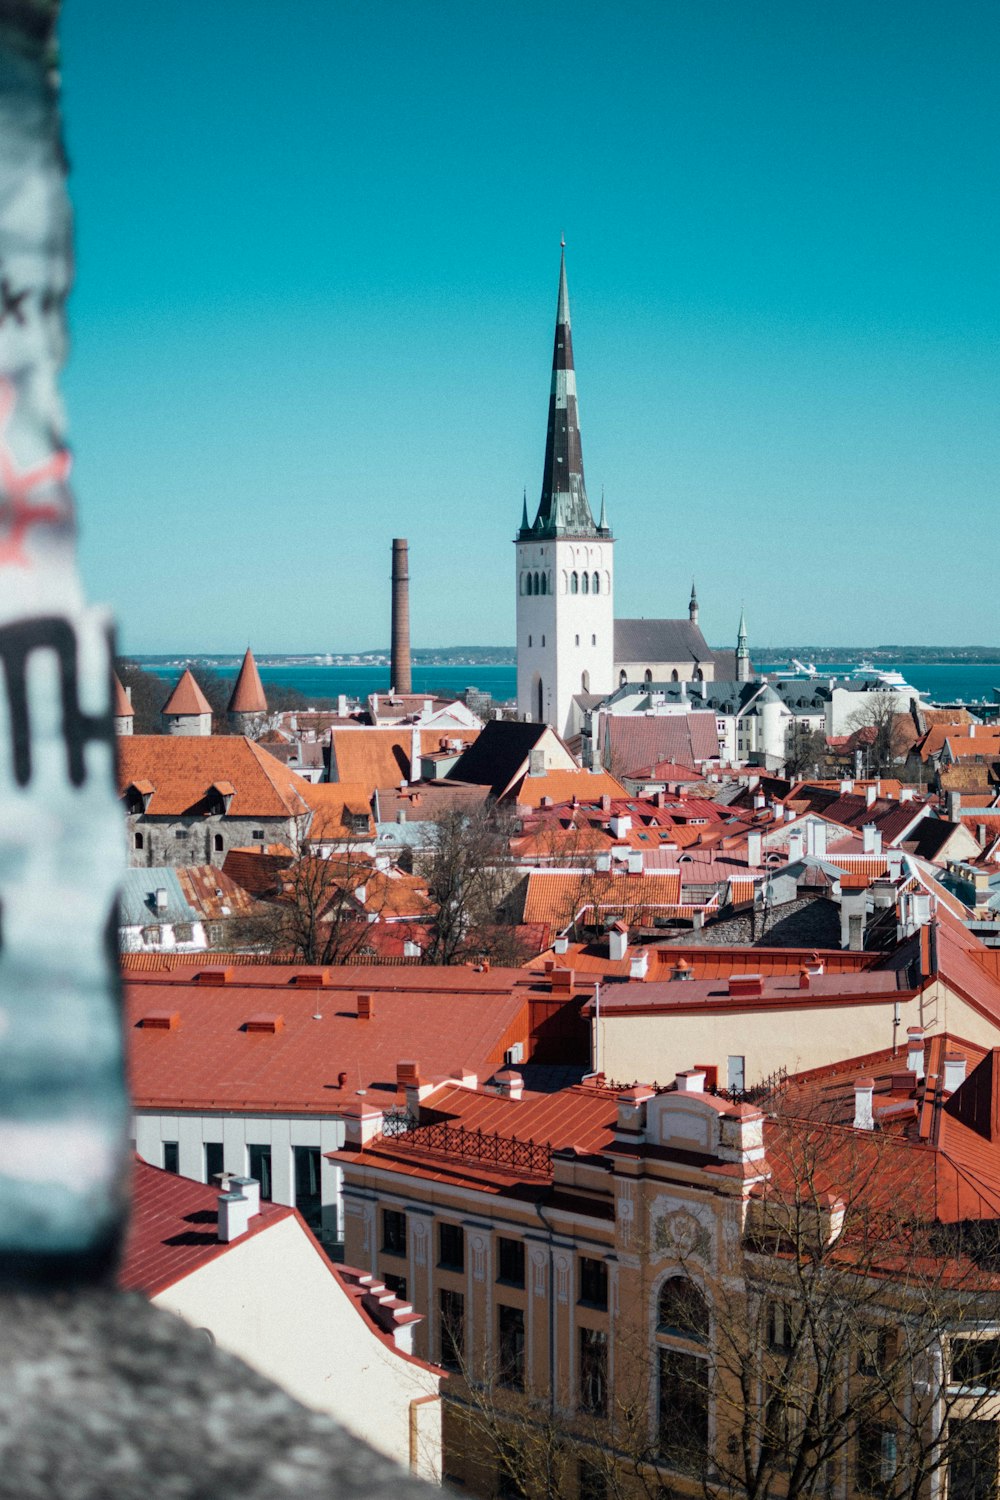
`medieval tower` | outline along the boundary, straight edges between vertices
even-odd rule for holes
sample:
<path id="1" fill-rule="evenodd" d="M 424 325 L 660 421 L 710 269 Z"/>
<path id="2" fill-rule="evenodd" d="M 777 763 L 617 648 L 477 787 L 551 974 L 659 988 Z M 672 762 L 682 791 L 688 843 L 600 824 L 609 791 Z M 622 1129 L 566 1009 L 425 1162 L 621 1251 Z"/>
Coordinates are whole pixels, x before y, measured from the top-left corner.
<path id="1" fill-rule="evenodd" d="M 608 695 L 614 687 L 613 540 L 602 501 L 600 522 L 595 525 L 585 488 L 564 251 L 561 258 L 547 435 L 541 497 L 534 524 L 529 524 L 526 499 L 516 543 L 517 593 L 517 698 L 519 717 L 547 723 L 563 736 L 573 732 L 576 719 L 573 700 L 578 693 Z"/>

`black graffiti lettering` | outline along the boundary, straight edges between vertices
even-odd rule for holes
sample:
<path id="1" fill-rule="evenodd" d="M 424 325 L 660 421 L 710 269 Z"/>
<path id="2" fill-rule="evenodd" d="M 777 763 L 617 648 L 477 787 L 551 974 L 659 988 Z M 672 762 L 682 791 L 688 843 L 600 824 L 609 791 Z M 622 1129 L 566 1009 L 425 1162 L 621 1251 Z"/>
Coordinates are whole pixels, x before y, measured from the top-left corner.
<path id="1" fill-rule="evenodd" d="M 22 787 L 30 782 L 32 770 L 30 711 L 27 688 L 27 663 L 32 651 L 52 650 L 58 660 L 63 739 L 66 747 L 68 779 L 73 786 L 82 786 L 86 779 L 84 748 L 88 742 L 114 743 L 114 726 L 109 704 L 106 713 L 95 715 L 85 713 L 80 706 L 76 636 L 69 622 L 62 617 L 42 617 L 22 621 L 0 628 L 0 651 L 10 715 L 10 739 L 15 781 Z"/>

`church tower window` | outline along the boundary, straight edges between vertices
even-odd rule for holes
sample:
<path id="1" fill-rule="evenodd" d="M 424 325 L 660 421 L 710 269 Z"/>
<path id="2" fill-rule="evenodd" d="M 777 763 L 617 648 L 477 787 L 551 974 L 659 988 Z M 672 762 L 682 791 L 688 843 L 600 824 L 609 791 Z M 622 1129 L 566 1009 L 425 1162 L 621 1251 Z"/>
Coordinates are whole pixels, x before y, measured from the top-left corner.
<path id="1" fill-rule="evenodd" d="M 652 684 L 653 676 L 651 669 L 647 668 L 644 673 L 644 684 L 648 685 Z"/>
<path id="2" fill-rule="evenodd" d="M 546 595 L 548 591 L 547 584 L 547 575 L 543 572 L 540 579 L 541 586 L 540 591 L 542 595 Z"/>
<path id="3" fill-rule="evenodd" d="M 589 594 L 589 574 L 585 571 L 582 575 L 582 594 Z"/>
<path id="4" fill-rule="evenodd" d="M 574 595 L 578 594 L 579 590 L 579 574 L 574 570 L 570 576 L 570 593 Z"/>
<path id="5" fill-rule="evenodd" d="M 600 593 L 600 575 L 596 570 L 593 574 L 592 591 L 595 595 Z"/>

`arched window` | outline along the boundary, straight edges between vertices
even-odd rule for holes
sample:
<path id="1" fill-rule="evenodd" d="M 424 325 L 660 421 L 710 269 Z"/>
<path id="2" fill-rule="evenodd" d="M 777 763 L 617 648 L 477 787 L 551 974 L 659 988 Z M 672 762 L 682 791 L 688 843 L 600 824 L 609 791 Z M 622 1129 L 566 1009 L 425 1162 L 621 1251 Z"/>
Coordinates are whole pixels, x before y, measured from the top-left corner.
<path id="1" fill-rule="evenodd" d="M 671 674 L 671 682 L 679 682 L 679 676 L 678 672 L 675 668 Z"/>
<path id="2" fill-rule="evenodd" d="M 220 833 L 215 833 L 213 840 L 214 852 L 220 853 L 224 851 L 224 836 Z"/>
<path id="3" fill-rule="evenodd" d="M 588 572 L 583 572 L 582 577 L 582 594 L 589 594 L 589 585 L 590 581 Z"/>
<path id="4" fill-rule="evenodd" d="M 647 668 L 644 673 L 644 682 L 646 685 L 650 685 L 653 679 L 653 675 L 651 669 Z"/>
<path id="5" fill-rule="evenodd" d="M 579 590 L 579 574 L 574 570 L 570 576 L 570 593 L 574 595 L 578 594 Z"/>
<path id="6" fill-rule="evenodd" d="M 581 675 L 581 691 L 584 693 L 590 693 L 590 675 L 588 671 L 583 671 Z"/>
<path id="7" fill-rule="evenodd" d="M 592 591 L 595 595 L 600 593 L 600 577 L 599 573 L 595 571 L 593 574 Z"/>
<path id="8" fill-rule="evenodd" d="M 530 570 L 525 576 L 523 582 L 522 592 L 529 596 L 532 594 L 532 576 Z"/>
<path id="9" fill-rule="evenodd" d="M 134 848 L 137 850 L 144 850 L 144 835 L 140 832 L 136 832 L 134 835 Z"/>
<path id="10" fill-rule="evenodd" d="M 542 595 L 546 595 L 548 591 L 547 576 L 545 572 L 543 572 L 540 579 L 541 585 L 540 591 Z"/>
<path id="11" fill-rule="evenodd" d="M 564 569 L 561 573 L 561 592 L 564 596 L 568 590 L 568 572 Z"/>
<path id="12" fill-rule="evenodd" d="M 621 669 L 619 675 L 619 687 L 625 686 L 627 683 L 627 673 L 625 669 Z"/>
<path id="13" fill-rule="evenodd" d="M 703 672 L 700 667 L 696 667 L 693 674 L 693 681 L 699 682 L 703 680 Z"/>
<path id="14" fill-rule="evenodd" d="M 702 1293 L 695 1283 L 685 1276 L 671 1276 L 663 1285 L 659 1294 L 657 1323 L 659 1332 L 672 1334 L 679 1337 L 702 1342 L 708 1338 L 710 1322 L 708 1305 Z"/>
<path id="15" fill-rule="evenodd" d="M 533 588 L 534 594 L 537 595 L 540 593 L 540 581 L 538 572 L 534 572 Z"/>
<path id="16" fill-rule="evenodd" d="M 537 689 L 537 722 L 541 723 L 544 722 L 544 701 L 543 684 L 541 678 L 539 678 Z"/>

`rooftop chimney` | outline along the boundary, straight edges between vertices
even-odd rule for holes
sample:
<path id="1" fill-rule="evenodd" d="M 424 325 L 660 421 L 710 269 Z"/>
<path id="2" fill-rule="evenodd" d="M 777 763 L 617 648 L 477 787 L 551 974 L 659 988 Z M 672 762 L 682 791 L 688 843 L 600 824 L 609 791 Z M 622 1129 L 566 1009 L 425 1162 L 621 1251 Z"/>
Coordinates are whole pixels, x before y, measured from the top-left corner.
<path id="1" fill-rule="evenodd" d="M 750 831 L 747 837 L 747 856 L 748 866 L 752 868 L 759 868 L 762 862 L 763 850 L 762 835 L 760 831 Z"/>
<path id="2" fill-rule="evenodd" d="M 568 952 L 569 940 L 565 935 L 560 935 L 555 938 L 553 945 L 553 952 L 559 955 L 564 955 Z"/>
<path id="3" fill-rule="evenodd" d="M 681 1092 L 705 1092 L 706 1075 L 704 1070 L 693 1069 L 680 1072 L 676 1074 L 676 1091 Z"/>
<path id="4" fill-rule="evenodd" d="M 412 692 L 409 605 L 408 541 L 397 537 L 392 542 L 391 656 L 390 685 L 396 692 L 408 694 Z"/>
<path id="5" fill-rule="evenodd" d="M 155 909 L 158 911 L 166 910 L 168 903 L 168 893 L 166 888 L 159 887 L 155 889 L 154 898 Z"/>
<path id="6" fill-rule="evenodd" d="M 882 834 L 873 824 L 865 824 L 862 828 L 863 850 L 864 854 L 880 855 L 882 851 Z"/>
<path id="7" fill-rule="evenodd" d="M 218 1199 L 218 1238 L 220 1242 L 228 1243 L 240 1237 L 247 1231 L 250 1214 L 250 1200 L 240 1191 L 220 1192 Z"/>
<path id="8" fill-rule="evenodd" d="M 628 947 L 628 930 L 624 923 L 616 922 L 608 932 L 609 952 L 609 958 L 613 961 L 619 961 L 625 958 Z"/>
<path id="9" fill-rule="evenodd" d="M 373 996 L 369 993 L 367 994 L 359 994 L 357 998 L 357 1013 L 359 1019 L 369 1020 L 373 1017 L 374 1011 Z"/>
<path id="10" fill-rule="evenodd" d="M 878 783 L 867 787 L 865 793 L 866 806 L 871 807 L 877 799 L 878 795 Z"/>
<path id="11" fill-rule="evenodd" d="M 633 954 L 630 963 L 630 978 L 635 979 L 644 979 L 648 970 L 648 954 L 643 950 Z"/>
<path id="12" fill-rule="evenodd" d="M 919 1027 L 909 1027 L 907 1033 L 907 1069 L 915 1074 L 918 1080 L 924 1077 L 924 1036 L 923 1029 Z"/>
<path id="13" fill-rule="evenodd" d="M 942 1085 L 945 1092 L 952 1093 L 959 1088 L 964 1081 L 966 1072 L 966 1059 L 960 1054 L 953 1052 L 945 1053 L 942 1080 Z"/>
<path id="14" fill-rule="evenodd" d="M 260 1185 L 257 1180 L 245 1177 L 233 1177 L 230 1186 L 238 1192 L 242 1193 L 248 1204 L 247 1217 L 252 1218 L 260 1213 Z"/>
<path id="15" fill-rule="evenodd" d="M 854 1085 L 855 1099 L 855 1110 L 854 1125 L 856 1129 L 870 1130 L 874 1128 L 872 1105 L 874 1086 L 874 1079 L 870 1077 L 861 1077 L 856 1080 Z"/>
<path id="16" fill-rule="evenodd" d="M 498 1093 L 515 1101 L 521 1099 L 523 1091 L 523 1078 L 520 1072 L 513 1069 L 504 1069 L 494 1075 L 494 1081 Z"/>

